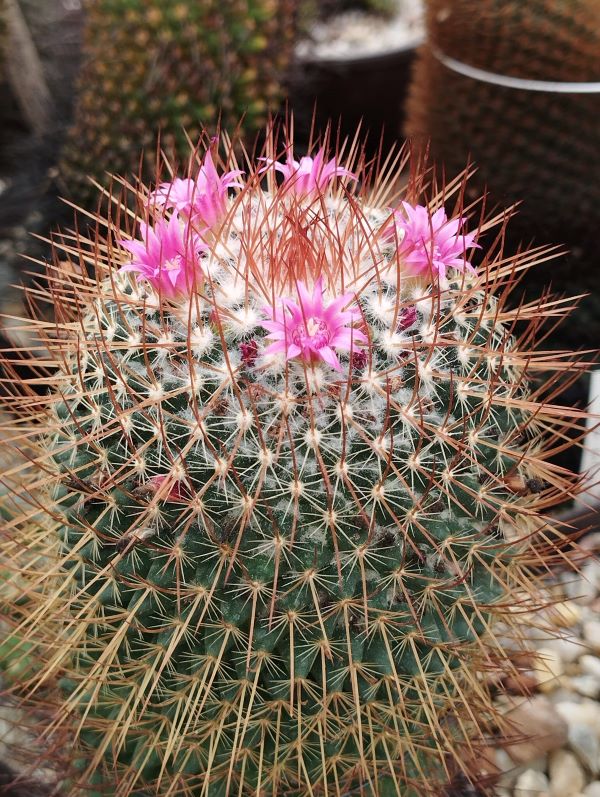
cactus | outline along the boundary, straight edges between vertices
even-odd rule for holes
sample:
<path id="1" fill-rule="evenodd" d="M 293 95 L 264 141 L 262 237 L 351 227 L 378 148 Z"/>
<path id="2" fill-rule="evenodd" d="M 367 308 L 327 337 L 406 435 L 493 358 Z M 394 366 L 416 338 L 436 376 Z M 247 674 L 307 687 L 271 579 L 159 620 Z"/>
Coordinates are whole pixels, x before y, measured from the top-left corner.
<path id="1" fill-rule="evenodd" d="M 524 200 L 523 213 L 552 231 L 554 218 L 563 235 L 586 235 L 589 222 L 598 222 L 598 190 L 600 171 L 596 155 L 600 139 L 594 120 L 600 111 L 600 95 L 530 91 L 504 87 L 461 75 L 443 64 L 437 52 L 493 74 L 540 81 L 573 82 L 597 81 L 600 68 L 600 10 L 595 0 L 576 0 L 567 4 L 559 0 L 534 0 L 526 4 L 513 0 L 498 3 L 493 0 L 427 0 L 428 45 L 421 50 L 408 105 L 407 134 L 430 138 L 433 155 L 445 163 L 450 173 L 462 168 L 470 154 L 478 167 L 477 183 L 488 186 L 494 199 L 508 204 Z M 577 195 L 577 214 L 572 211 L 572 196 Z"/>
<path id="2" fill-rule="evenodd" d="M 249 141 L 265 121 L 269 110 L 277 110 L 282 97 L 282 79 L 292 59 L 296 0 L 234 0 L 224 3 L 213 0 L 98 0 L 88 3 L 83 65 L 73 127 L 63 156 L 62 173 L 67 190 L 82 200 L 96 197 L 87 177 L 91 176 L 104 184 L 112 173 L 129 177 L 138 171 L 141 149 L 145 150 L 147 175 L 154 169 L 157 140 L 171 157 L 188 158 L 188 136 L 195 140 L 203 126 L 215 128 L 218 122 L 233 127 L 241 117 Z"/>
<path id="3" fill-rule="evenodd" d="M 48 281 L 56 322 L 32 321 L 49 353 L 35 381 L 50 386 L 44 398 L 16 380 L 4 404 L 21 418 L 7 425 L 8 445 L 28 455 L 7 474 L 11 501 L 25 504 L 0 539 L 3 566 L 14 571 L 24 599 L 3 601 L 16 646 L 41 666 L 14 688 L 24 699 L 51 713 L 49 748 L 68 757 L 71 794 L 152 795 L 434 795 L 456 771 L 470 777 L 473 759 L 497 717 L 482 672 L 511 667 L 508 638 L 520 639 L 521 613 L 540 601 L 537 573 L 561 555 L 561 531 L 546 512 L 575 490 L 575 480 L 549 460 L 581 413 L 564 414 L 552 401 L 564 374 L 582 367 L 565 355 L 530 350 L 541 319 L 559 317 L 568 307 L 547 298 L 513 312 L 505 304 L 515 273 L 550 256 L 540 249 L 510 257 L 502 252 L 500 219 L 483 220 L 475 205 L 465 209 L 463 179 L 440 188 L 414 164 L 400 200 L 393 187 L 409 157 L 396 157 L 374 172 L 353 152 L 327 159 L 324 147 L 296 162 L 290 141 L 282 161 L 271 133 L 259 164 L 238 164 L 226 143 L 192 159 L 188 175 L 137 191 L 137 219 L 124 197 L 110 219 L 98 217 L 94 236 L 58 239 Z"/>
<path id="4" fill-rule="evenodd" d="M 429 142 L 432 156 L 452 174 L 464 167 L 470 157 L 477 168 L 471 185 L 476 193 L 489 189 L 491 202 L 506 206 L 519 202 L 519 214 L 512 224 L 513 238 L 542 243 L 559 241 L 581 255 L 578 263 L 565 261 L 553 274 L 553 286 L 558 290 L 573 293 L 600 291 L 595 269 L 588 267 L 586 261 L 594 259 L 597 248 L 595 232 L 600 222 L 600 131 L 596 121 L 600 113 L 600 93 L 563 93 L 514 89 L 460 74 L 442 63 L 439 53 L 489 73 L 521 79 L 564 82 L 598 81 L 600 73 L 600 7 L 595 0 L 528 0 L 426 0 L 428 41 L 419 54 L 408 99 L 405 131 L 408 136 Z M 598 309 L 589 304 L 590 324 L 579 323 L 573 331 L 573 345 L 596 345 L 598 330 L 593 321 Z M 532 296 L 548 282 L 544 276 L 529 275 Z"/>

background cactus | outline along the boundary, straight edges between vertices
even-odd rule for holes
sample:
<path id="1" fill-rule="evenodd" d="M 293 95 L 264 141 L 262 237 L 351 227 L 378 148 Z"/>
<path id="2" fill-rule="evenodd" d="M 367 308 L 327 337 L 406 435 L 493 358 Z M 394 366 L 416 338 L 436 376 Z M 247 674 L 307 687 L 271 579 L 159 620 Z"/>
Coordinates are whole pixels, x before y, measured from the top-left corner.
<path id="1" fill-rule="evenodd" d="M 96 0 L 88 4 L 84 51 L 85 62 L 79 84 L 74 126 L 63 159 L 63 174 L 67 188 L 74 194 L 88 198 L 95 195 L 87 179 L 90 174 L 104 184 L 111 173 L 129 176 L 138 172 L 141 149 L 145 150 L 147 168 L 154 169 L 159 131 L 161 146 L 173 157 L 186 157 L 189 149 L 186 133 L 195 141 L 203 124 L 214 128 L 219 120 L 231 129 L 243 115 L 243 126 L 250 139 L 265 121 L 269 110 L 277 110 L 282 97 L 282 78 L 291 61 L 294 41 L 296 0 L 235 0 L 225 3 L 212 0 Z"/>
<path id="2" fill-rule="evenodd" d="M 478 169 L 471 184 L 477 193 L 489 188 L 491 202 L 507 206 L 519 201 L 519 214 L 511 225 L 513 240 L 560 241 L 574 251 L 552 272 L 553 287 L 572 294 L 591 291 L 599 297 L 596 231 L 600 222 L 600 130 L 596 121 L 600 114 L 600 93 L 566 93 L 531 91 L 508 88 L 461 75 L 444 65 L 437 56 L 440 52 L 463 63 L 500 75 L 541 81 L 574 82 L 598 81 L 600 73 L 600 7 L 595 0 L 531 0 L 525 3 L 515 0 L 426 0 L 428 43 L 420 51 L 407 106 L 406 133 L 413 138 L 430 140 L 432 157 L 452 175 L 472 159 Z M 569 345 L 595 345 L 599 335 L 597 298 L 583 302 L 577 324 L 569 324 L 562 334 L 562 346 L 567 333 Z M 549 281 L 543 271 L 527 275 L 532 297 Z"/>
<path id="3" fill-rule="evenodd" d="M 323 149 L 307 159 L 277 162 L 271 138 L 263 161 L 239 167 L 230 148 L 204 156 L 201 171 L 136 196 L 141 225 L 128 214 L 125 200 L 90 240 L 63 238 L 48 276 L 57 323 L 33 322 L 49 350 L 44 399 L 16 379 L 6 407 L 20 416 L 5 427 L 9 443 L 27 457 L 5 475 L 14 516 L 0 540 L 3 566 L 16 574 L 2 594 L 16 644 L 43 665 L 16 689 L 52 716 L 47 748 L 71 757 L 71 781 L 119 795 L 403 795 L 435 794 L 450 775 L 468 767 L 495 717 L 482 672 L 511 667 L 505 636 L 519 637 L 519 606 L 535 607 L 537 572 L 560 555 L 560 530 L 544 514 L 574 488 L 574 479 L 548 461 L 555 445 L 562 446 L 563 428 L 579 422 L 551 403 L 562 375 L 579 367 L 566 356 L 531 352 L 531 341 L 544 316 L 559 316 L 568 309 L 547 299 L 513 312 L 504 306 L 515 272 L 549 257 L 543 250 L 505 257 L 492 220 L 483 223 L 474 207 L 463 208 L 460 179 L 438 191 L 415 164 L 400 200 L 393 186 L 408 158 L 394 159 L 374 174 L 354 157 L 326 159 Z M 469 261 L 478 239 L 485 247 L 476 271 Z M 6 592 L 22 584 L 23 601 Z M 503 620 L 503 643 L 493 630 Z M 545 400 L 536 379 L 543 371 Z"/>

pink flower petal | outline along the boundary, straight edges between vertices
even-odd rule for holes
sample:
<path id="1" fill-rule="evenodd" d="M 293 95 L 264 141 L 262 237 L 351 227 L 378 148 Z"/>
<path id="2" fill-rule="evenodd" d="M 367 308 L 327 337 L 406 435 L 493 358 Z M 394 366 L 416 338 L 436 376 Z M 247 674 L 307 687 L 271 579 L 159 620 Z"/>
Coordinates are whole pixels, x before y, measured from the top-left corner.
<path id="1" fill-rule="evenodd" d="M 419 205 L 413 206 L 403 200 L 401 209 L 394 212 L 393 220 L 382 232 L 383 240 L 398 240 L 398 252 L 413 274 L 435 273 L 444 279 L 448 268 L 454 268 L 460 271 L 468 270 L 474 272 L 474 268 L 467 258 L 467 250 L 480 247 L 476 242 L 477 233 L 459 233 L 466 220 L 462 217 L 448 219 L 444 209 L 440 208 L 432 214 L 427 207 Z"/>
<path id="2" fill-rule="evenodd" d="M 283 188 L 299 196 L 308 196 L 317 192 L 324 191 L 335 177 L 344 177 L 355 180 L 357 179 L 356 175 L 343 167 L 339 166 L 335 158 L 325 163 L 325 151 L 321 147 L 313 157 L 303 156 L 299 162 L 294 159 L 291 151 L 288 152 L 285 165 L 268 158 L 260 158 L 268 164 L 259 171 L 263 172 L 272 167 L 284 176 Z"/>
<path id="3" fill-rule="evenodd" d="M 339 360 L 336 354 L 332 348 L 328 346 L 325 346 L 319 349 L 319 355 L 321 359 L 332 367 L 336 370 L 341 370 L 341 365 Z"/>
<path id="4" fill-rule="evenodd" d="M 189 294 L 202 275 L 199 258 L 199 253 L 207 247 L 195 232 L 186 224 L 182 224 L 176 211 L 168 220 L 161 218 L 157 220 L 154 230 L 145 223 L 140 223 L 140 230 L 144 241 L 119 241 L 120 245 L 131 254 L 131 261 L 119 269 L 124 272 L 138 272 L 138 280 L 146 280 L 158 293 L 166 298 L 174 298 L 181 295 Z"/>
<path id="5" fill-rule="evenodd" d="M 322 361 L 339 371 L 341 367 L 336 350 L 352 351 L 356 342 L 367 342 L 367 337 L 362 331 L 349 326 L 360 317 L 360 312 L 356 306 L 342 311 L 340 307 L 347 306 L 352 300 L 352 294 L 346 294 L 326 304 L 323 297 L 323 277 L 318 277 L 311 293 L 303 282 L 298 281 L 297 286 L 299 305 L 288 298 L 281 299 L 278 305 L 265 308 L 264 312 L 267 317 L 261 324 L 268 331 L 267 338 L 271 343 L 262 353 L 267 356 L 284 351 L 288 360 L 298 357 L 308 362 Z M 284 307 L 284 312 L 280 312 L 280 307 Z"/>
<path id="6" fill-rule="evenodd" d="M 176 178 L 171 182 L 162 183 L 149 197 L 148 202 L 149 207 L 161 207 L 178 211 L 188 218 L 192 219 L 197 226 L 204 224 L 209 227 L 215 226 L 226 213 L 226 200 L 228 189 L 233 187 L 242 188 L 243 184 L 235 179 L 244 173 L 238 169 L 219 175 L 209 150 L 206 154 L 203 163 L 195 180 Z"/>

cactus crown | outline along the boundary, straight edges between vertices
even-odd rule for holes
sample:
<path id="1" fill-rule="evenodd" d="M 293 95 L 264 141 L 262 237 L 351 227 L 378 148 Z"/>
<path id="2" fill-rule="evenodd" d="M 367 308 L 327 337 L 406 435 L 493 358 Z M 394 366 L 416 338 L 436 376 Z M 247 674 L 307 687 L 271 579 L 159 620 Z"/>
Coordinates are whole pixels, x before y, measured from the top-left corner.
<path id="1" fill-rule="evenodd" d="M 27 450 L 27 463 L 14 469 L 10 502 L 26 506 L 11 523 L 1 548 L 24 598 L 11 604 L 8 620 L 45 665 L 20 688 L 39 704 L 55 706 L 52 728 L 72 735 L 72 782 L 111 789 L 113 794 L 207 795 L 423 795 L 469 763 L 484 733 L 496 719 L 480 672 L 508 664 L 493 623 L 502 617 L 504 635 L 519 634 L 514 604 L 536 604 L 536 566 L 548 567 L 560 552 L 560 530 L 541 516 L 573 488 L 573 480 L 548 459 L 568 424 L 551 400 L 561 376 L 579 367 L 567 357 L 533 353 L 529 346 L 542 317 L 561 316 L 569 307 L 548 298 L 509 311 L 505 300 L 518 272 L 550 256 L 540 249 L 509 258 L 502 253 L 502 219 L 484 221 L 476 206 L 464 207 L 464 179 L 437 190 L 433 176 L 415 166 L 401 193 L 394 182 L 410 159 L 405 151 L 367 167 L 355 147 L 329 158 L 324 147 L 297 161 L 290 141 L 279 152 L 270 136 L 262 160 L 237 164 L 231 146 L 192 155 L 188 174 L 148 189 L 136 186 L 137 218 L 128 199 L 114 197 L 112 217 L 97 219 L 96 234 L 65 236 L 57 244 L 45 298 L 52 297 L 56 322 L 32 322 L 48 349 L 48 396 L 40 397 L 26 384 L 7 406 L 23 418 L 6 429 L 15 449 Z M 487 238 L 476 269 L 473 252 Z M 545 372 L 545 401 L 536 378 Z"/>

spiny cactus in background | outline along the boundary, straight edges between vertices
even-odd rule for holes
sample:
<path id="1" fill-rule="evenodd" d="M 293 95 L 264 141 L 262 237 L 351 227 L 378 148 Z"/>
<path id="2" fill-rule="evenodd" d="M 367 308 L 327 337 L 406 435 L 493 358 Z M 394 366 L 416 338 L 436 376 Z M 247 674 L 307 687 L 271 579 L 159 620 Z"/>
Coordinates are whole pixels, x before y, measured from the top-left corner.
<path id="1" fill-rule="evenodd" d="M 186 158 L 189 151 L 188 135 L 195 141 L 202 126 L 215 128 L 218 121 L 232 128 L 243 116 L 243 128 L 250 141 L 265 121 L 269 110 L 277 110 L 282 98 L 282 79 L 293 58 L 296 0 L 98 0 L 88 3 L 83 65 L 73 127 L 63 156 L 62 173 L 67 191 L 82 199 L 97 199 L 88 176 L 106 185 L 109 173 L 130 177 L 138 171 L 141 149 L 145 150 L 147 174 L 154 172 L 157 140 L 172 159 Z"/>
<path id="2" fill-rule="evenodd" d="M 564 93 L 507 88 L 460 74 L 442 62 L 443 55 L 496 75 L 539 81 L 570 82 L 597 81 L 600 70 L 600 8 L 595 0 L 535 0 L 525 3 L 514 0 L 427 0 L 428 43 L 421 51 L 408 104 L 407 134 L 431 139 L 432 154 L 452 170 L 463 167 L 470 154 L 479 170 L 475 180 L 480 184 L 488 184 L 494 198 L 508 203 L 524 200 L 523 212 L 552 230 L 567 225 L 563 235 L 588 234 L 588 225 L 599 223 L 600 169 L 597 155 L 600 144 L 600 133 L 595 122 L 600 112 L 600 93 Z M 574 213 L 573 196 L 578 198 Z"/>
<path id="3" fill-rule="evenodd" d="M 600 284 L 593 261 L 597 253 L 597 230 L 600 223 L 600 130 L 600 91 L 593 93 L 524 90 L 494 84 L 494 75 L 537 81 L 596 83 L 600 75 L 600 6 L 596 0 L 527 0 L 426 0 L 428 41 L 419 54 L 408 99 L 406 134 L 430 142 L 432 156 L 452 174 L 463 168 L 470 157 L 478 169 L 471 184 L 477 193 L 489 188 L 491 201 L 507 206 L 520 201 L 519 215 L 511 225 L 516 236 L 542 243 L 558 241 L 582 253 L 579 269 L 567 262 L 552 273 L 553 287 L 572 294 L 591 291 L 600 295 Z M 490 80 L 465 76 L 443 62 L 445 56 L 492 74 Z M 596 346 L 599 327 L 580 322 L 576 326 L 593 330 L 588 344 Z M 541 272 L 531 294 L 548 282 Z M 597 308 L 589 302 L 589 313 L 597 316 Z"/>
<path id="4" fill-rule="evenodd" d="M 331 0 L 328 4 L 335 12 L 353 10 L 366 11 L 379 14 L 392 14 L 398 5 L 397 0 Z"/>
<path id="5" fill-rule="evenodd" d="M 323 148 L 297 161 L 289 140 L 280 156 L 271 133 L 261 160 L 239 164 L 227 144 L 192 158 L 189 174 L 138 192 L 136 219 L 130 198 L 116 198 L 111 218 L 98 217 L 95 236 L 59 238 L 47 282 L 56 322 L 32 321 L 49 352 L 33 388 L 15 380 L 5 404 L 18 417 L 5 428 L 10 445 L 27 456 L 5 475 L 12 502 L 26 503 L 0 537 L 2 565 L 20 586 L 25 600 L 3 600 L 12 646 L 40 665 L 14 691 L 52 717 L 45 727 L 47 755 L 70 757 L 70 793 L 130 795 L 365 795 L 414 797 L 435 793 L 457 771 L 469 775 L 484 736 L 498 721 L 482 673 L 510 668 L 509 637 L 518 645 L 521 611 L 538 605 L 537 574 L 561 556 L 561 530 L 545 513 L 575 490 L 575 480 L 549 460 L 578 416 L 551 403 L 564 377 L 582 367 L 567 355 L 530 350 L 543 318 L 557 318 L 570 308 L 547 297 L 513 312 L 504 305 L 517 272 L 550 257 L 540 249 L 510 257 L 502 253 L 500 219 L 483 220 L 475 204 L 464 208 L 461 178 L 442 189 L 415 163 L 401 195 L 394 187 L 410 157 L 404 152 L 388 158 L 385 167 L 367 167 L 355 148 L 330 158 Z M 49 384 L 48 396 L 39 397 L 39 382 Z"/>

